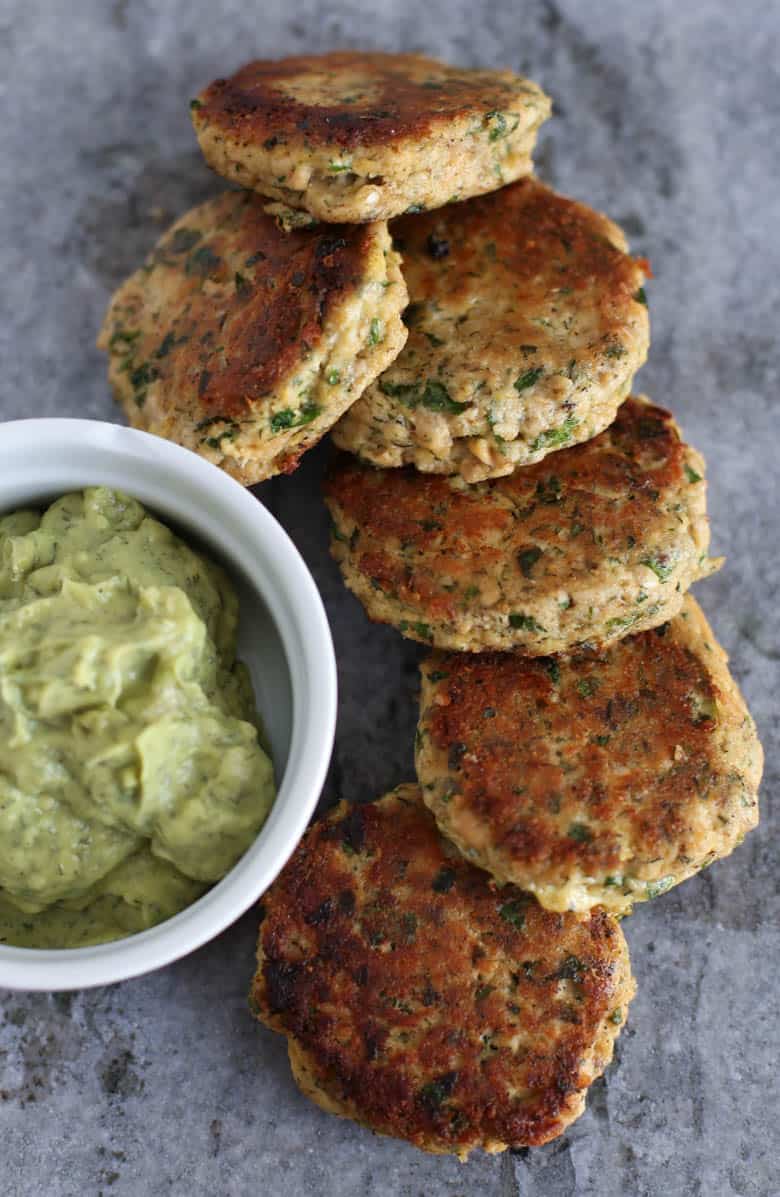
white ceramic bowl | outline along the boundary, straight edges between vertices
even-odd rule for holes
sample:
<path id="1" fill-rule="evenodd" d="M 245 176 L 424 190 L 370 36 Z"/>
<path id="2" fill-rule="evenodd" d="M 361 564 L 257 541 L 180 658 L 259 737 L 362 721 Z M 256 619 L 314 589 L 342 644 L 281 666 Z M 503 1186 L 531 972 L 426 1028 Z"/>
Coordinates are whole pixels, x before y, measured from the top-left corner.
<path id="1" fill-rule="evenodd" d="M 226 474 L 191 452 L 155 436 L 107 423 L 74 419 L 33 419 L 0 424 L 0 512 L 44 504 L 65 493 L 91 485 L 106 485 L 131 494 L 190 541 L 212 553 L 229 571 L 240 597 L 239 655 L 250 668 L 260 711 L 272 746 L 279 795 L 255 843 L 223 880 L 185 911 L 147 931 L 111 943 L 79 949 L 37 950 L 0 946 L 0 988 L 58 991 L 110 983 L 144 973 L 174 961 L 214 937 L 245 911 L 274 880 L 299 841 L 321 792 L 332 750 L 337 706 L 336 666 L 330 630 L 318 590 L 304 562 L 284 531 L 256 498 Z"/>

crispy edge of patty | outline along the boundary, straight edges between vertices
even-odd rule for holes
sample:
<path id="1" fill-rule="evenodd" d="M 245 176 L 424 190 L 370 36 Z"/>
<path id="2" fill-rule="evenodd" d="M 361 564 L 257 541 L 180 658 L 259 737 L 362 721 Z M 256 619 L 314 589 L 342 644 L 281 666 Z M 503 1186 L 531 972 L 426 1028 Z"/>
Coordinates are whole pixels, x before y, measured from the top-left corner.
<path id="1" fill-rule="evenodd" d="M 625 421 L 657 420 L 668 448 L 665 463 L 678 476 L 644 541 L 630 549 L 631 559 L 619 564 L 605 549 L 600 560 L 538 595 L 525 583 L 518 567 L 515 592 L 485 601 L 477 584 L 486 568 L 480 556 L 486 545 L 478 539 L 472 585 L 463 592 L 476 591 L 457 605 L 438 583 L 439 567 L 424 564 L 425 541 L 437 535 L 437 502 L 458 507 L 448 534 L 454 543 L 449 555 L 467 560 L 468 537 L 494 525 L 502 513 L 495 505 L 478 511 L 479 490 L 460 489 L 462 484 L 410 471 L 379 470 L 345 457 L 338 459 L 325 482 L 325 498 L 332 517 L 331 552 L 347 585 L 373 621 L 394 625 L 405 637 L 441 648 L 473 652 L 498 649 L 539 657 L 570 650 L 584 640 L 607 644 L 627 634 L 658 626 L 679 612 L 689 585 L 719 569 L 722 559 L 707 557 L 709 539 L 703 457 L 683 441 L 671 414 L 639 397 L 628 400 L 616 422 L 602 434 L 602 444 L 609 447 Z M 540 502 L 552 509 L 543 474 L 552 469 L 566 482 L 599 446 L 595 440 L 561 452 L 555 461 L 520 471 L 507 481 L 485 482 L 482 493 L 499 495 L 528 479 L 528 486 L 544 489 Z M 411 492 L 431 513 L 430 522 L 411 519 L 404 525 L 404 497 Z M 420 545 L 418 561 L 411 570 L 395 549 L 395 541 Z M 513 544 L 501 553 L 501 569 L 520 546 Z M 649 472 L 638 489 L 645 492 L 654 480 Z M 393 556 L 384 549 L 383 535 L 393 541 Z M 346 511 L 343 500 L 356 496 L 358 500 Z M 360 502 L 360 480 L 366 481 L 364 502 Z"/>
<path id="2" fill-rule="evenodd" d="M 458 754 L 479 736 L 479 721 L 471 709 L 458 724 L 458 707 L 452 708 L 458 753 L 436 736 L 441 711 L 449 712 L 451 686 L 468 700 L 474 693 L 474 668 L 485 678 L 496 669 L 496 691 L 479 687 L 480 702 L 500 704 L 499 692 L 517 675 L 518 686 L 526 673 L 531 695 L 539 690 L 542 671 L 549 697 L 540 697 L 539 722 L 515 729 L 520 740 L 538 735 L 569 663 L 566 657 L 530 662 L 505 654 L 487 654 L 483 659 L 436 652 L 421 665 L 420 718 L 416 740 L 416 768 L 425 801 L 441 829 L 466 857 L 489 871 L 501 883 L 511 882 L 532 893 L 546 909 L 586 911 L 600 905 L 618 915 L 629 914 L 634 903 L 658 896 L 734 850 L 759 819 L 758 794 L 764 757 L 753 721 L 727 664 L 728 659 L 696 601 L 688 594 L 682 611 L 666 628 L 662 639 L 653 631 L 635 641 L 640 651 L 680 650 L 681 664 L 669 661 L 675 671 L 687 668 L 692 676 L 704 668 L 718 722 L 709 722 L 706 712 L 692 728 L 690 710 L 670 705 L 662 729 L 648 729 L 652 752 L 669 741 L 671 768 L 685 768 L 693 734 L 710 737 L 695 758 L 705 760 L 708 786 L 717 778 L 724 791 L 699 799 L 694 780 L 681 774 L 676 785 L 685 804 L 666 811 L 664 795 L 659 795 L 657 817 L 688 820 L 670 845 L 673 856 L 659 855 L 657 828 L 644 823 L 643 807 L 627 826 L 612 809 L 600 820 L 592 801 L 611 801 L 597 777 L 593 791 L 587 786 L 587 757 L 582 757 L 585 774 L 575 782 L 582 799 L 560 795 L 569 832 L 548 830 L 556 819 L 544 808 L 537 820 L 525 815 L 511 835 L 498 844 L 489 813 L 494 800 L 504 826 L 512 811 L 507 792 L 512 766 L 503 775 L 509 750 L 503 749 L 494 773 L 484 761 L 476 791 L 465 790 Z M 612 703 L 622 711 L 631 700 L 592 689 L 589 675 L 578 683 L 577 709 L 570 712 L 574 727 L 581 728 L 584 720 L 606 728 L 588 708 Z M 592 851 L 605 827 L 615 837 L 622 857 L 618 863 L 599 861 L 599 877 L 595 877 Z M 631 788 L 639 783 L 629 766 L 625 784 L 624 814 L 633 817 Z M 528 763 L 518 758 L 517 786 L 532 784 Z M 607 655 L 629 654 L 633 637 L 607 649 Z M 540 763 L 540 785 L 550 772 L 546 762 Z M 602 755 L 600 748 L 585 746 L 581 752 Z"/>
<path id="3" fill-rule="evenodd" d="M 623 231 L 604 215 L 528 177 L 494 194 L 425 215 L 394 221 L 391 230 L 403 254 L 410 304 L 404 317 L 411 330 L 404 349 L 333 430 L 336 444 L 379 466 L 396 468 L 409 464 L 424 472 L 459 474 L 469 483 L 507 474 L 560 449 L 592 438 L 611 423 L 649 349 L 649 315 L 643 287 L 648 263 L 630 257 Z"/>
<path id="4" fill-rule="evenodd" d="M 376 1132 L 402 1138 L 429 1152 L 458 1154 L 464 1160 L 475 1146 L 496 1153 L 511 1145 L 538 1145 L 555 1137 L 583 1112 L 588 1087 L 608 1066 L 635 989 L 625 939 L 617 922 L 603 910 L 585 916 L 549 915 L 531 897 L 512 888 L 503 891 L 466 861 L 450 856 L 422 802 L 418 785 L 403 785 L 376 802 L 357 808 L 344 802 L 311 828 L 285 871 L 265 897 L 250 1004 L 255 1015 L 270 1028 L 287 1036 L 292 1074 L 304 1093 L 328 1112 L 352 1119 Z M 352 960 L 349 925 L 339 926 L 336 957 L 333 943 L 322 941 L 320 930 L 338 909 L 349 919 L 371 918 L 372 904 L 345 907 L 343 891 L 334 893 L 339 878 L 328 874 L 322 841 L 333 843 L 343 827 L 351 861 L 363 847 L 360 812 L 373 807 L 385 815 L 395 809 L 415 808 L 414 821 L 425 813 L 419 832 L 410 827 L 400 845 L 405 851 L 414 844 L 431 854 L 432 834 L 437 845 L 423 897 L 439 906 L 455 901 L 478 929 L 485 921 L 487 904 L 491 908 L 489 941 L 499 955 L 513 947 L 519 954 L 549 951 L 551 936 L 562 935 L 554 953 L 562 959 L 560 971 L 532 979 L 541 961 L 527 961 L 522 970 L 529 991 L 526 1017 L 542 1036 L 539 1052 L 521 1053 L 522 1075 L 491 1074 L 489 1101 L 483 1110 L 486 1086 L 451 1073 L 442 1078 L 431 1036 L 436 1028 L 421 1026 L 420 1054 L 402 1052 L 403 1069 L 372 1076 L 371 1052 L 362 1064 L 353 1057 L 356 1040 L 345 1016 L 371 1017 L 371 999 L 363 996 L 358 1009 L 343 998 L 333 1005 L 334 972 L 325 978 L 326 960 L 336 960 L 335 972 L 342 981 L 355 980 L 372 994 L 381 979 L 376 961 L 385 958 L 379 953 L 355 970 L 358 957 L 366 954 L 366 935 Z M 464 1128 L 442 1134 L 425 1100 L 421 1109 L 412 1097 L 454 1077 L 455 1097 L 478 1101 L 469 1111 L 488 1120 L 467 1135 Z M 318 1000 L 335 1013 L 337 1025 L 307 1046 L 292 1026 L 306 1007 L 309 978 L 317 986 Z M 524 1080 L 537 1095 L 531 1111 L 514 1109 L 503 1120 L 492 1108 L 499 1079 L 507 1084 L 506 1101 Z M 548 1037 L 555 1022 L 563 1029 L 570 1021 L 557 1003 L 575 995 L 584 983 L 579 999 L 590 1005 L 573 1024 L 584 1027 L 580 1033 L 556 1030 L 557 1050 L 551 1050 Z M 463 1050 L 480 1051 L 472 1034 L 459 1049 L 447 1048 L 447 1059 L 458 1055 L 460 1073 L 464 1072 Z M 360 1090 L 388 1106 L 385 1116 L 362 1108 Z M 385 981 L 403 1007 L 403 995 L 390 971 Z M 477 1024 L 492 1027 L 498 1016 L 478 1011 Z M 319 947 L 307 957 L 304 940 L 312 931 Z M 319 837 L 320 856 L 305 857 L 313 837 Z M 506 1132 L 511 1125 L 523 1127 L 522 1140 Z M 556 988 L 534 993 L 535 985 L 554 982 Z M 490 997 L 491 986 L 475 999 L 478 1003 Z M 294 900 L 283 889 L 291 881 Z M 409 989 L 409 1001 L 417 1001 L 417 995 Z M 569 954 L 576 947 L 584 959 Z M 352 871 L 350 880 L 363 879 Z"/>
<path id="5" fill-rule="evenodd" d="M 321 220 L 357 222 L 388 218 L 410 210 L 421 210 L 498 188 L 532 170 L 531 156 L 539 127 L 551 112 L 551 101 L 536 85 L 508 71 L 472 71 L 415 55 L 354 54 L 347 53 L 248 63 L 228 79 L 215 81 L 195 100 L 191 119 L 208 165 L 223 176 L 296 208 L 303 208 Z M 384 101 L 366 112 L 353 104 L 319 105 L 299 101 L 273 87 L 319 67 L 358 69 L 373 69 L 384 90 Z M 443 92 L 402 77 L 414 68 L 443 76 Z M 458 94 L 448 111 L 432 99 L 448 89 Z"/>
<path id="6" fill-rule="evenodd" d="M 379 222 L 348 230 L 339 238 L 335 229 L 303 230 L 287 235 L 253 194 L 228 192 L 186 213 L 166 231 L 143 266 L 120 286 L 109 303 L 97 343 L 109 356 L 109 379 L 115 397 L 132 426 L 169 439 L 197 452 L 247 486 L 295 469 L 303 453 L 317 443 L 350 404 L 399 351 L 407 336 L 400 315 L 408 298 L 398 255 L 393 249 L 386 224 Z M 237 271 L 233 277 L 204 277 L 198 294 L 175 294 L 181 278 L 160 276 L 153 288 L 149 281 L 159 269 L 189 273 L 189 257 L 173 262 L 167 249 L 199 225 L 207 227 L 194 253 L 209 254 L 209 242 L 222 235 L 220 220 L 244 203 L 255 208 L 247 219 L 265 223 L 257 237 L 268 248 L 273 241 L 281 261 L 311 240 L 312 247 L 334 248 L 322 257 L 317 295 L 300 300 L 286 289 L 275 302 L 281 328 L 299 307 L 306 329 L 314 344 L 279 335 L 278 357 L 264 347 L 262 359 L 253 357 L 254 324 L 246 322 L 253 305 L 264 311 L 268 301 Z M 221 310 L 229 311 L 238 327 L 231 360 L 213 374 L 190 355 L 199 320 L 203 331 Z M 269 376 L 258 399 L 247 393 L 255 366 Z M 142 403 L 134 380 L 144 371 Z M 252 248 L 239 240 L 240 227 L 229 247 Z M 135 325 L 132 341 L 126 341 L 128 324 Z M 264 326 L 275 327 L 270 315 Z M 381 325 L 382 339 L 373 335 Z"/>

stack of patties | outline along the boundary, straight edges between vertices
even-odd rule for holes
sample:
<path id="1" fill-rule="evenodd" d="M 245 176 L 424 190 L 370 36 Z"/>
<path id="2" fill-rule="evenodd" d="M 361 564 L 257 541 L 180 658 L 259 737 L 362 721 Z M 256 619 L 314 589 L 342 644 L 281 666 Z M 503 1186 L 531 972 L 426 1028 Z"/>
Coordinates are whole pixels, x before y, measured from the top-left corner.
<path id="1" fill-rule="evenodd" d="M 387 226 L 387 218 L 487 192 L 528 173 L 538 127 L 549 113 L 550 101 L 538 87 L 508 71 L 466 71 L 421 56 L 347 53 L 250 63 L 229 79 L 217 80 L 191 103 L 192 122 L 209 165 L 245 190 L 231 190 L 186 214 L 162 237 L 142 268 L 121 286 L 110 303 L 97 344 L 109 353 L 111 386 L 131 424 L 192 448 L 248 485 L 294 469 L 303 453 L 317 442 L 397 356 L 408 335 L 400 317 L 409 299 Z"/>
<path id="2" fill-rule="evenodd" d="M 619 917 L 727 853 L 755 823 L 762 756 L 753 724 L 689 586 L 710 572 L 703 458 L 683 442 L 670 413 L 629 392 L 649 344 L 644 262 L 629 256 L 623 232 L 606 217 L 549 189 L 529 174 L 535 135 L 551 106 L 537 86 L 506 71 L 469 71 L 415 56 L 342 53 L 249 65 L 192 101 L 194 125 L 209 164 L 248 191 L 229 192 L 179 221 L 113 301 L 101 336 L 116 392 L 133 423 L 183 442 L 249 484 L 291 468 L 331 425 L 342 452 L 326 481 L 335 559 L 369 616 L 435 648 L 425 663 L 416 757 L 418 781 L 370 803 L 337 809 L 311 828 L 265 900 L 251 1004 L 260 1019 L 287 1036 L 295 1080 L 322 1107 L 439 1153 L 546 1143 L 583 1111 L 587 1087 L 608 1065 L 634 989 Z"/>

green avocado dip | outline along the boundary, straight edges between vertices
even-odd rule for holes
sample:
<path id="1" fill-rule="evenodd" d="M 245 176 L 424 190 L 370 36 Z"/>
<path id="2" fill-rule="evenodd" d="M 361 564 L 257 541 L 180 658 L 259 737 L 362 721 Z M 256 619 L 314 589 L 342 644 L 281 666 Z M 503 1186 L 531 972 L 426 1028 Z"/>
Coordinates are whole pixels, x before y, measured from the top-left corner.
<path id="1" fill-rule="evenodd" d="M 69 948 L 109 941 L 143 930 L 181 911 L 230 870 L 256 837 L 275 797 L 272 763 L 258 740 L 261 733 L 249 673 L 236 658 L 238 597 L 222 570 L 196 553 L 131 498 L 103 487 L 61 497 L 43 514 L 25 509 L 0 519 L 0 943 L 33 948 Z"/>

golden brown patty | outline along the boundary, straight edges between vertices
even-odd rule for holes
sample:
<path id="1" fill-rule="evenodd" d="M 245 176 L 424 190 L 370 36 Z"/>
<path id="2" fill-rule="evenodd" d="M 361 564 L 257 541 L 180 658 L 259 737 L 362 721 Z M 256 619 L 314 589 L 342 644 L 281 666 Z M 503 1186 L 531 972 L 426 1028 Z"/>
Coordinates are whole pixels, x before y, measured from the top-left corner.
<path id="1" fill-rule="evenodd" d="M 411 302 L 404 317 L 411 330 L 404 350 L 334 429 L 335 443 L 380 466 L 412 465 L 427 472 L 460 474 L 469 482 L 510 473 L 517 466 L 536 462 L 555 449 L 589 439 L 605 428 L 613 419 L 648 351 L 649 329 L 642 264 L 627 255 L 624 234 L 604 216 L 528 178 L 493 195 L 393 223 L 391 232 L 400 250 Z"/>
<path id="2" fill-rule="evenodd" d="M 458 650 L 516 649 L 533 656 L 562 651 L 584 640 L 608 641 L 663 622 L 679 611 L 686 588 L 718 566 L 706 557 L 709 540 L 702 457 L 682 442 L 670 413 L 634 397 L 623 404 L 614 423 L 598 437 L 508 476 L 468 487 L 460 478 L 425 475 L 412 470 L 376 470 L 343 455 L 327 481 L 325 491 L 333 522 L 332 551 L 349 586 L 374 620 L 393 624 L 407 637 Z"/>
<path id="3" fill-rule="evenodd" d="M 424 665 L 416 766 L 424 797 L 442 829 L 464 852 L 501 881 L 511 881 L 534 893 L 549 910 L 587 910 L 599 903 L 616 912 L 627 912 L 634 901 L 655 897 L 731 851 L 758 820 L 757 795 L 763 759 L 755 728 L 721 650 L 696 602 L 689 595 L 679 616 L 663 626 L 620 641 L 606 649 L 585 648 L 571 656 L 532 660 L 512 654 L 433 654 Z"/>
<path id="4" fill-rule="evenodd" d="M 162 238 L 144 266 L 122 285 L 111 301 L 97 345 L 110 353 L 109 375 L 117 399 L 132 424 L 194 449 L 247 485 L 295 468 L 302 453 L 317 441 L 398 351 L 407 335 L 399 317 L 408 297 L 385 223 L 283 232 L 255 194 L 230 191 L 184 215 Z"/>
<path id="5" fill-rule="evenodd" d="M 322 55 L 250 62 L 229 78 L 216 80 L 192 103 L 193 124 L 208 164 L 225 177 L 328 221 L 358 222 L 394 216 L 408 210 L 418 211 L 495 189 L 529 172 L 537 129 L 550 113 L 550 100 L 537 86 L 507 70 L 471 70 L 419 56 L 347 51 Z"/>
<path id="6" fill-rule="evenodd" d="M 485 873 L 464 862 L 440 837 L 416 786 L 406 785 L 374 803 L 351 807 L 344 803 L 309 831 L 266 898 L 250 1002 L 263 1022 L 288 1036 L 291 1065 L 302 1090 L 326 1109 L 431 1151 L 466 1155 L 474 1146 L 497 1152 L 507 1146 L 541 1144 L 555 1137 L 583 1111 L 587 1086 L 607 1067 L 634 988 L 625 941 L 616 920 L 601 910 L 586 916 L 545 913 L 532 898 L 511 886 L 500 890 Z"/>

